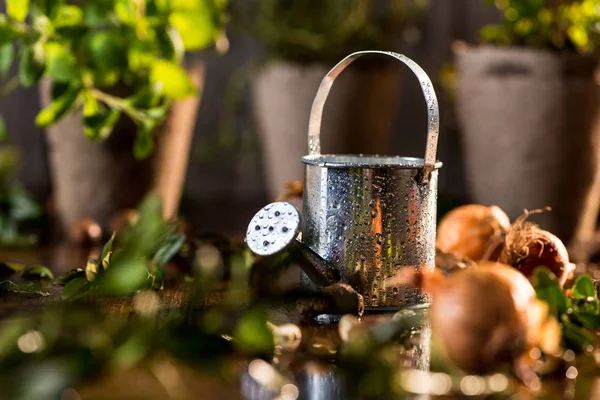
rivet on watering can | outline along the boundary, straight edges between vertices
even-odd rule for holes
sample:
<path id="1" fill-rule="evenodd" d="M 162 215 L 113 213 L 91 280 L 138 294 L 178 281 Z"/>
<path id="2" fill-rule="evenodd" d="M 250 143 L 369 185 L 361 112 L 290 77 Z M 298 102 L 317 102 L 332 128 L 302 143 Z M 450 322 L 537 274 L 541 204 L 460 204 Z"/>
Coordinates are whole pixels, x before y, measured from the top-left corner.
<path id="1" fill-rule="evenodd" d="M 267 205 L 257 212 L 249 224 L 245 239 L 250 250 L 257 255 L 266 256 L 273 255 L 285 250 L 291 253 L 294 259 L 314 283 L 320 286 L 327 286 L 339 282 L 340 276 L 337 270 L 328 264 L 317 254 L 296 239 L 300 226 L 300 216 L 298 210 L 288 202 L 276 202 Z"/>

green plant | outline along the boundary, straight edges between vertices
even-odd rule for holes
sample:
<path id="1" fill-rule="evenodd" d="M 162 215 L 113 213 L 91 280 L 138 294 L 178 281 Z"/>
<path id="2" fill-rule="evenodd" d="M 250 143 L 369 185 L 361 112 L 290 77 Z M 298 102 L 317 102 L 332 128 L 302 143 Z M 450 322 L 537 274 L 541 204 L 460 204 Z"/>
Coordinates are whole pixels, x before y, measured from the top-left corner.
<path id="1" fill-rule="evenodd" d="M 195 91 L 194 85 L 181 65 L 186 52 L 201 49 L 211 44 L 221 35 L 225 18 L 224 9 L 228 0 L 97 0 L 91 1 L 41 0 L 7 0 L 7 12 L 0 16 L 0 72 L 4 78 L 9 72 L 14 58 L 18 58 L 18 74 L 6 82 L 0 92 L 0 96 L 10 93 L 19 83 L 27 87 L 34 85 L 43 77 L 52 81 L 52 102 L 37 115 L 36 122 L 40 127 L 47 127 L 75 109 L 82 108 L 85 135 L 93 140 L 107 139 L 122 114 L 128 116 L 138 127 L 134 151 L 135 157 L 142 158 L 150 154 L 154 146 L 153 134 L 166 115 L 171 101 L 192 95 Z"/>
<path id="2" fill-rule="evenodd" d="M 428 1 L 424 0 L 390 0 L 386 2 L 377 2 L 370 0 L 340 0 L 332 1 L 310 0 L 299 1 L 291 0 L 258 0 L 255 12 L 248 11 L 241 13 L 242 23 L 255 32 L 266 46 L 271 56 L 280 59 L 304 62 L 320 61 L 333 62 L 337 61 L 353 51 L 369 49 L 388 48 L 389 41 L 395 39 L 394 33 L 414 32 L 416 28 L 412 25 Z M 247 15 L 255 15 L 255 20 L 247 21 Z"/>
<path id="3" fill-rule="evenodd" d="M 600 44 L 600 0 L 485 0 L 489 3 L 493 3 L 504 14 L 501 24 L 485 26 L 480 32 L 480 36 L 483 41 L 501 45 L 529 46 L 557 50 L 567 49 L 583 53 L 591 53 L 597 51 Z"/>
<path id="4" fill-rule="evenodd" d="M 158 196 L 148 196 L 141 204 L 139 208 L 139 217 L 136 223 L 121 230 L 118 234 L 114 234 L 104 246 L 99 258 L 89 260 L 85 270 L 69 271 L 66 276 L 59 277 L 59 283 L 65 285 L 62 294 L 65 299 L 76 300 L 91 294 L 113 295 L 118 296 L 132 294 L 139 290 L 153 288 L 158 289 L 162 288 L 165 275 L 164 265 L 179 251 L 185 240 L 185 236 L 176 232 L 176 225 L 165 221 L 162 216 L 162 202 Z"/>
<path id="5" fill-rule="evenodd" d="M 38 227 L 42 217 L 42 209 L 28 193 L 20 186 L 11 181 L 10 177 L 15 168 L 18 163 L 19 158 L 19 154 L 16 149 L 10 146 L 5 146 L 0 149 L 0 245 L 5 246 L 29 246 L 38 243 L 38 236 L 33 231 L 35 227 Z"/>
<path id="6" fill-rule="evenodd" d="M 545 267 L 539 267 L 535 270 L 532 278 L 537 297 L 547 303 L 551 314 L 555 315 L 561 325 L 564 345 L 568 348 L 579 351 L 585 350 L 590 347 L 597 347 L 600 342 L 596 333 L 600 327 L 600 301 L 593 279 L 587 274 L 579 275 L 575 281 L 569 295 L 562 290 L 554 274 Z"/>

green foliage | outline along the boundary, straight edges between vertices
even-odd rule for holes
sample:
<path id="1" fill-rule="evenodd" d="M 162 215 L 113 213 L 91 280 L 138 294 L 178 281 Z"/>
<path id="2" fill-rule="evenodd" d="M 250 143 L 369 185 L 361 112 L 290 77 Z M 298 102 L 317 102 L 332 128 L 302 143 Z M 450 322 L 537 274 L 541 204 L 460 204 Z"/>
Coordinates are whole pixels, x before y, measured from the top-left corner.
<path id="1" fill-rule="evenodd" d="M 145 198 L 138 210 L 140 216 L 134 225 L 126 227 L 117 234 L 113 235 L 105 245 L 99 258 L 89 260 L 85 270 L 71 270 L 56 281 L 64 286 L 62 294 L 63 298 L 70 300 L 76 300 L 92 294 L 97 294 L 113 296 L 121 296 L 131 294 L 143 289 L 158 289 L 162 288 L 165 275 L 164 266 L 177 254 L 184 242 L 185 236 L 176 232 L 176 225 L 163 220 L 162 203 L 159 197 L 151 195 Z"/>
<path id="2" fill-rule="evenodd" d="M 220 335 L 207 332 L 202 325 L 191 323 L 180 311 L 170 311 L 166 317 L 155 314 L 141 313 L 124 314 L 103 312 L 93 304 L 64 303 L 48 307 L 41 313 L 13 319 L 5 322 L 0 330 L 0 370 L 4 372 L 0 377 L 0 397 L 17 400 L 58 399 L 66 388 L 75 386 L 114 372 L 123 372 L 145 361 L 160 364 L 167 356 L 178 361 L 209 369 L 225 363 L 233 348 L 233 344 Z M 163 358 L 151 358 L 158 355 Z"/>
<path id="3" fill-rule="evenodd" d="M 19 161 L 19 154 L 15 149 L 9 146 L 0 147 L 0 246 L 30 246 L 38 243 L 38 236 L 34 232 L 41 222 L 42 214 L 41 208 L 29 194 L 22 188 L 18 185 L 11 182 L 10 177 Z"/>
<path id="4" fill-rule="evenodd" d="M 224 31 L 226 0 L 102 0 L 83 2 L 72 2 L 65 0 L 8 0 L 6 15 L 0 15 L 0 76 L 5 76 L 13 63 L 15 48 L 21 48 L 18 60 L 18 74 L 21 85 L 28 87 L 33 86 L 44 76 L 56 86 L 66 85 L 69 89 L 58 96 L 37 116 L 36 123 L 45 128 L 75 109 L 84 107 L 83 123 L 86 136 L 93 140 L 102 140 L 108 137 L 121 116 L 125 116 L 137 123 L 139 136 L 134 151 L 137 158 L 147 157 L 153 149 L 153 133 L 165 117 L 171 101 L 193 95 L 196 91 L 182 65 L 184 52 L 199 50 L 212 44 Z M 147 102 L 132 101 L 145 93 L 152 93 Z M 124 92 L 122 88 L 127 88 L 125 97 L 113 94 Z"/>
<path id="5" fill-rule="evenodd" d="M 597 51 L 600 44 L 600 0 L 496 0 L 492 3 L 504 14 L 501 24 L 485 26 L 480 32 L 480 36 L 483 41 L 501 45 L 527 46 L 557 50 L 572 50 L 582 53 L 591 53 Z M 493 0 L 487 0 L 488 4 Z"/>
<path id="6" fill-rule="evenodd" d="M 40 265 L 27 265 L 12 263 L 0 263 L 0 293 L 10 292 L 40 295 L 45 296 L 49 296 L 49 291 L 52 285 L 53 275 L 47 267 Z"/>
<path id="7" fill-rule="evenodd" d="M 267 47 L 271 57 L 292 61 L 309 62 L 321 61 L 335 62 L 354 51 L 369 49 L 387 49 L 390 40 L 394 39 L 394 33 L 402 33 L 408 28 L 415 32 L 414 21 L 429 1 L 425 0 L 390 0 L 385 3 L 385 10 L 377 10 L 375 2 L 368 0 L 339 0 L 333 1 L 311 0 L 298 1 L 294 0 L 258 0 L 256 4 L 256 10 L 242 9 L 234 18 L 257 34 Z M 250 20 L 253 15 L 256 19 Z"/>
<path id="8" fill-rule="evenodd" d="M 583 350 L 590 345 L 594 346 L 598 344 L 598 339 L 593 331 L 600 328 L 600 302 L 592 278 L 586 275 L 579 276 L 572 287 L 571 296 L 567 295 L 560 286 L 554 274 L 548 269 L 544 267 L 539 267 L 534 271 L 533 284 L 538 298 L 548 303 L 551 314 L 556 316 L 562 328 L 564 346 L 577 351 Z"/>

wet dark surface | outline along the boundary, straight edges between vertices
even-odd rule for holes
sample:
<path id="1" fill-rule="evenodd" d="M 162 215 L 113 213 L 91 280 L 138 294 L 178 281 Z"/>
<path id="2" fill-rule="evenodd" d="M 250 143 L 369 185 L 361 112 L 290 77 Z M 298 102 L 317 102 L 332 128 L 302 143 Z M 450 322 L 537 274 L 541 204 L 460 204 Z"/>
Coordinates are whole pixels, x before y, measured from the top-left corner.
<path id="1" fill-rule="evenodd" d="M 67 393 L 65 399 L 223 399 L 315 399 L 410 398 L 420 399 L 491 398 L 539 399 L 600 399 L 600 370 L 590 356 L 582 363 L 578 359 L 571 364 L 576 369 L 562 370 L 545 379 L 538 395 L 526 390 L 511 374 L 498 373 L 485 376 L 473 376 L 441 368 L 439 355 L 431 344 L 431 333 L 426 323 L 426 310 L 409 310 L 398 313 L 367 313 L 351 331 L 337 317 L 321 317 L 318 324 L 302 322 L 294 307 L 284 302 L 271 303 L 269 320 L 279 327 L 283 333 L 277 343 L 275 353 L 271 359 L 231 359 L 229 368 L 234 371 L 233 378 L 226 380 L 215 378 L 215 371 L 201 371 L 193 370 L 170 358 L 160 355 L 147 365 L 107 376 Z M 382 359 L 395 371 L 384 379 L 391 379 L 395 394 L 382 396 L 364 396 L 360 393 L 370 393 L 370 382 L 380 378 L 379 371 L 368 365 L 354 365 L 352 370 L 331 361 L 352 336 L 349 332 L 370 330 L 378 335 L 385 335 L 385 324 L 393 321 L 396 327 L 403 326 L 393 335 L 396 339 L 382 350 Z M 75 246 L 60 246 L 34 251 L 1 251 L 2 260 L 36 264 L 47 264 L 57 274 L 84 265 L 89 255 L 94 256 L 96 250 L 85 250 Z M 0 307 L 0 317 L 5 318 L 19 312 L 35 309 L 60 300 L 60 291 L 55 287 L 48 298 L 4 293 Z M 180 306 L 185 298 L 184 286 L 173 286 L 159 293 L 161 307 L 171 308 Z M 131 299 L 107 299 L 100 302 L 115 313 L 131 310 Z M 218 304 L 222 299 L 217 291 L 207 297 L 206 304 Z M 299 329 L 301 334 L 288 334 Z"/>

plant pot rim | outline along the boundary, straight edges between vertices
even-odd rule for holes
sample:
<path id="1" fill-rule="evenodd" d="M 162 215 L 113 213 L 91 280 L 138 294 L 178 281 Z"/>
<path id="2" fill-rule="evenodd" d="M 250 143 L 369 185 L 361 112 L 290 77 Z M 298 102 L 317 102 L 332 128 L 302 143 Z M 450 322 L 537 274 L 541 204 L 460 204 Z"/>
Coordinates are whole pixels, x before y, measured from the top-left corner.
<path id="1" fill-rule="evenodd" d="M 470 54 L 479 54 L 486 53 L 505 54 L 508 56 L 513 56 L 519 54 L 531 54 L 543 56 L 548 56 L 563 59 L 579 59 L 583 60 L 587 59 L 596 61 L 597 63 L 600 56 L 594 53 L 588 54 L 584 54 L 569 50 L 563 50 L 559 51 L 547 49 L 523 46 L 500 46 L 489 44 L 463 44 L 465 45 L 455 46 L 452 47 L 454 55 L 459 56 L 469 53 Z"/>
<path id="2" fill-rule="evenodd" d="M 542 65 L 545 72 L 539 71 L 542 75 L 553 70 L 552 74 L 583 76 L 593 76 L 600 63 L 600 59 L 595 54 L 582 54 L 571 51 L 556 51 L 519 46 L 510 46 L 504 47 L 487 45 L 463 46 L 455 46 L 453 50 L 456 62 L 460 65 L 466 66 L 470 64 L 484 66 L 512 66 L 516 68 L 533 68 L 537 65 Z"/>

